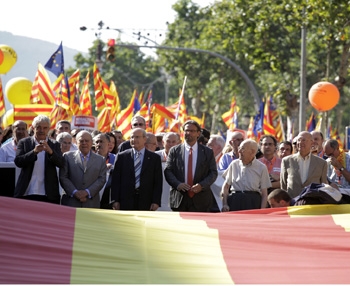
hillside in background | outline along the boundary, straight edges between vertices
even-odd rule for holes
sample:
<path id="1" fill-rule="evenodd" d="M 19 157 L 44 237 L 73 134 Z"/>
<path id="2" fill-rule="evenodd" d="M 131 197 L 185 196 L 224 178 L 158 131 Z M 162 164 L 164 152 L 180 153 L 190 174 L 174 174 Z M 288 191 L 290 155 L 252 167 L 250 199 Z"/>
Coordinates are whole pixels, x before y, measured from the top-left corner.
<path id="1" fill-rule="evenodd" d="M 0 45 L 7 45 L 13 48 L 17 54 L 17 62 L 7 74 L 1 76 L 3 87 L 5 93 L 6 84 L 10 79 L 18 77 L 24 77 L 32 81 L 34 80 L 37 70 L 39 61 L 43 66 L 57 49 L 60 43 L 60 39 L 56 43 L 52 43 L 27 37 L 14 35 L 8 32 L 0 31 Z M 65 47 L 63 42 L 63 48 L 65 69 L 71 67 L 75 67 L 74 56 L 80 51 Z M 48 71 L 51 81 L 52 81 L 57 77 Z M 6 98 L 6 108 L 12 108 Z"/>

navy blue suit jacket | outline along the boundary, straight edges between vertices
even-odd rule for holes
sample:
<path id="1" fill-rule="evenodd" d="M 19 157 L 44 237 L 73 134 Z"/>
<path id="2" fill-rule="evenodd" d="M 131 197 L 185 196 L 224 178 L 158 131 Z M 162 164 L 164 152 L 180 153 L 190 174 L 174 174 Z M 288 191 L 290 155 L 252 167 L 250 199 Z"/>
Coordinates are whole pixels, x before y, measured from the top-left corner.
<path id="1" fill-rule="evenodd" d="M 134 210 L 134 204 L 135 182 L 134 158 L 133 149 L 128 149 L 119 153 L 118 153 L 115 161 L 114 170 L 112 175 L 111 192 L 111 200 L 120 203 L 120 210 Z M 161 205 L 162 185 L 163 181 L 161 159 L 159 155 L 145 149 L 140 176 L 140 186 L 139 210 L 149 210 L 152 203 L 158 204 L 160 207 Z"/>

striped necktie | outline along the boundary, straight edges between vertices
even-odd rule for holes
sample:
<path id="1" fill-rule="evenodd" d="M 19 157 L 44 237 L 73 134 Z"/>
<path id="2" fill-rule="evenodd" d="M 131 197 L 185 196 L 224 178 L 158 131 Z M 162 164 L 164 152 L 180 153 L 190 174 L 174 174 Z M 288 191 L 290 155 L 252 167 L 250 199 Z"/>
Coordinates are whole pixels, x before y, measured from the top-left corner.
<path id="1" fill-rule="evenodd" d="M 136 152 L 135 155 L 134 165 L 135 173 L 135 187 L 136 189 L 139 188 L 140 184 L 140 180 L 141 164 L 141 154 L 140 152 Z"/>

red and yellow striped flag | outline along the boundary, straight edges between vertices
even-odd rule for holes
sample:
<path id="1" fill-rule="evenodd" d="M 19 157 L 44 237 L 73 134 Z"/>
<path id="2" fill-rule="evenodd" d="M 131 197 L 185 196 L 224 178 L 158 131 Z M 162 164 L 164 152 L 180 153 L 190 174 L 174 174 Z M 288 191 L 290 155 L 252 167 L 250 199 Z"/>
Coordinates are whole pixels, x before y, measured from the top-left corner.
<path id="1" fill-rule="evenodd" d="M 2 84 L 1 76 L 0 78 L 0 117 L 4 115 L 5 113 L 5 103 Z"/>
<path id="2" fill-rule="evenodd" d="M 55 95 L 51 87 L 51 82 L 49 77 L 44 67 L 39 63 L 38 65 L 38 69 L 32 87 L 31 95 L 30 100 L 31 98 L 31 103 L 45 104 L 49 104 L 53 105 L 55 102 Z"/>
<path id="3" fill-rule="evenodd" d="M 238 115 L 239 109 L 236 103 L 236 97 L 234 96 L 233 95 L 230 106 L 230 110 L 221 115 L 224 122 L 229 130 L 233 130 L 237 128 L 238 128 Z"/>
<path id="4" fill-rule="evenodd" d="M 131 120 L 134 114 L 133 113 L 134 107 L 135 97 L 137 93 L 135 89 L 134 92 L 129 104 L 127 108 L 124 109 L 118 114 L 117 119 L 117 129 L 121 131 L 123 133 L 123 137 L 126 139 L 129 139 L 131 132 Z"/>
<path id="5" fill-rule="evenodd" d="M 21 120 L 27 123 L 28 126 L 31 126 L 33 119 L 40 114 L 49 116 L 53 108 L 53 105 L 41 104 L 28 104 L 24 105 L 15 105 L 14 108 L 14 121 Z"/>
<path id="6" fill-rule="evenodd" d="M 6 197 L 0 197 L 0 262 L 2 266 L 0 272 L 1 282 L 5 284 L 213 284 L 332 284 L 349 284 L 348 276 L 350 259 L 350 205 L 314 205 L 263 209 L 222 213 L 161 212 L 137 211 L 120 211 L 84 208 L 74 208 L 52 204 Z M 275 231 L 285 229 L 287 225 L 289 231 Z"/>
<path id="7" fill-rule="evenodd" d="M 82 92 L 80 98 L 80 110 L 81 115 L 93 116 L 92 115 L 92 111 L 91 98 L 89 90 L 89 71 L 88 71 L 84 81 Z"/>
<path id="8" fill-rule="evenodd" d="M 93 72 L 94 86 L 95 96 L 96 110 L 99 111 L 106 107 L 112 107 L 112 106 L 114 102 L 114 97 L 108 86 L 102 78 L 100 74 L 99 70 L 96 64 L 96 62 L 93 67 Z"/>
<path id="9" fill-rule="evenodd" d="M 69 88 L 70 92 L 70 100 L 69 98 L 70 104 L 70 108 L 72 115 L 79 115 L 80 113 L 79 100 L 80 102 L 80 71 L 78 68 L 68 79 Z"/>

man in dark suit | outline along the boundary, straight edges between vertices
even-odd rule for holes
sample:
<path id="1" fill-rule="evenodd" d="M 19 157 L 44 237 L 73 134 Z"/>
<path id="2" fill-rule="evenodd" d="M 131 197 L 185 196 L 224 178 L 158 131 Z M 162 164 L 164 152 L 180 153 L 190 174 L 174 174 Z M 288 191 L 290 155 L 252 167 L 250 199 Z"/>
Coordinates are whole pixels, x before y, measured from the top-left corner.
<path id="1" fill-rule="evenodd" d="M 99 193 L 106 181 L 106 176 L 107 168 L 105 158 L 91 151 L 93 141 L 92 136 L 88 131 L 82 130 L 77 135 L 77 142 L 78 150 L 64 153 L 65 164 L 63 168 L 60 169 L 60 182 L 62 187 L 66 193 L 62 198 L 61 204 L 74 207 L 91 208 L 100 208 L 100 198 Z"/>
<path id="2" fill-rule="evenodd" d="M 136 115 L 132 118 L 131 123 L 131 129 L 140 128 L 146 130 L 146 123 L 145 118 L 139 115 Z M 118 152 L 121 152 L 132 148 L 130 140 L 128 140 L 121 143 L 118 148 Z"/>
<path id="3" fill-rule="evenodd" d="M 167 181 L 171 187 L 170 196 L 170 207 L 175 211 L 209 212 L 212 203 L 213 196 L 210 187 L 215 181 L 218 174 L 214 155 L 212 149 L 196 142 L 201 133 L 201 127 L 196 121 L 190 120 L 185 122 L 183 127 L 185 135 L 185 142 L 170 149 L 167 159 L 164 174 Z"/>
<path id="4" fill-rule="evenodd" d="M 136 128 L 132 130 L 130 141 L 132 148 L 118 153 L 116 159 L 112 176 L 111 197 L 113 204 L 113 209 L 118 210 L 147 210 L 156 211 L 161 204 L 162 188 L 162 169 L 160 156 L 150 151 L 145 148 L 146 138 L 146 131 L 141 128 Z"/>
<path id="5" fill-rule="evenodd" d="M 22 168 L 15 188 L 14 197 L 59 204 L 60 200 L 58 177 L 56 167 L 60 168 L 63 167 L 64 163 L 59 143 L 47 137 L 50 129 L 50 119 L 46 116 L 40 115 L 35 117 L 32 123 L 32 126 L 34 130 L 34 136 L 29 137 L 22 139 L 18 142 L 16 154 L 14 161 L 17 167 Z"/>

